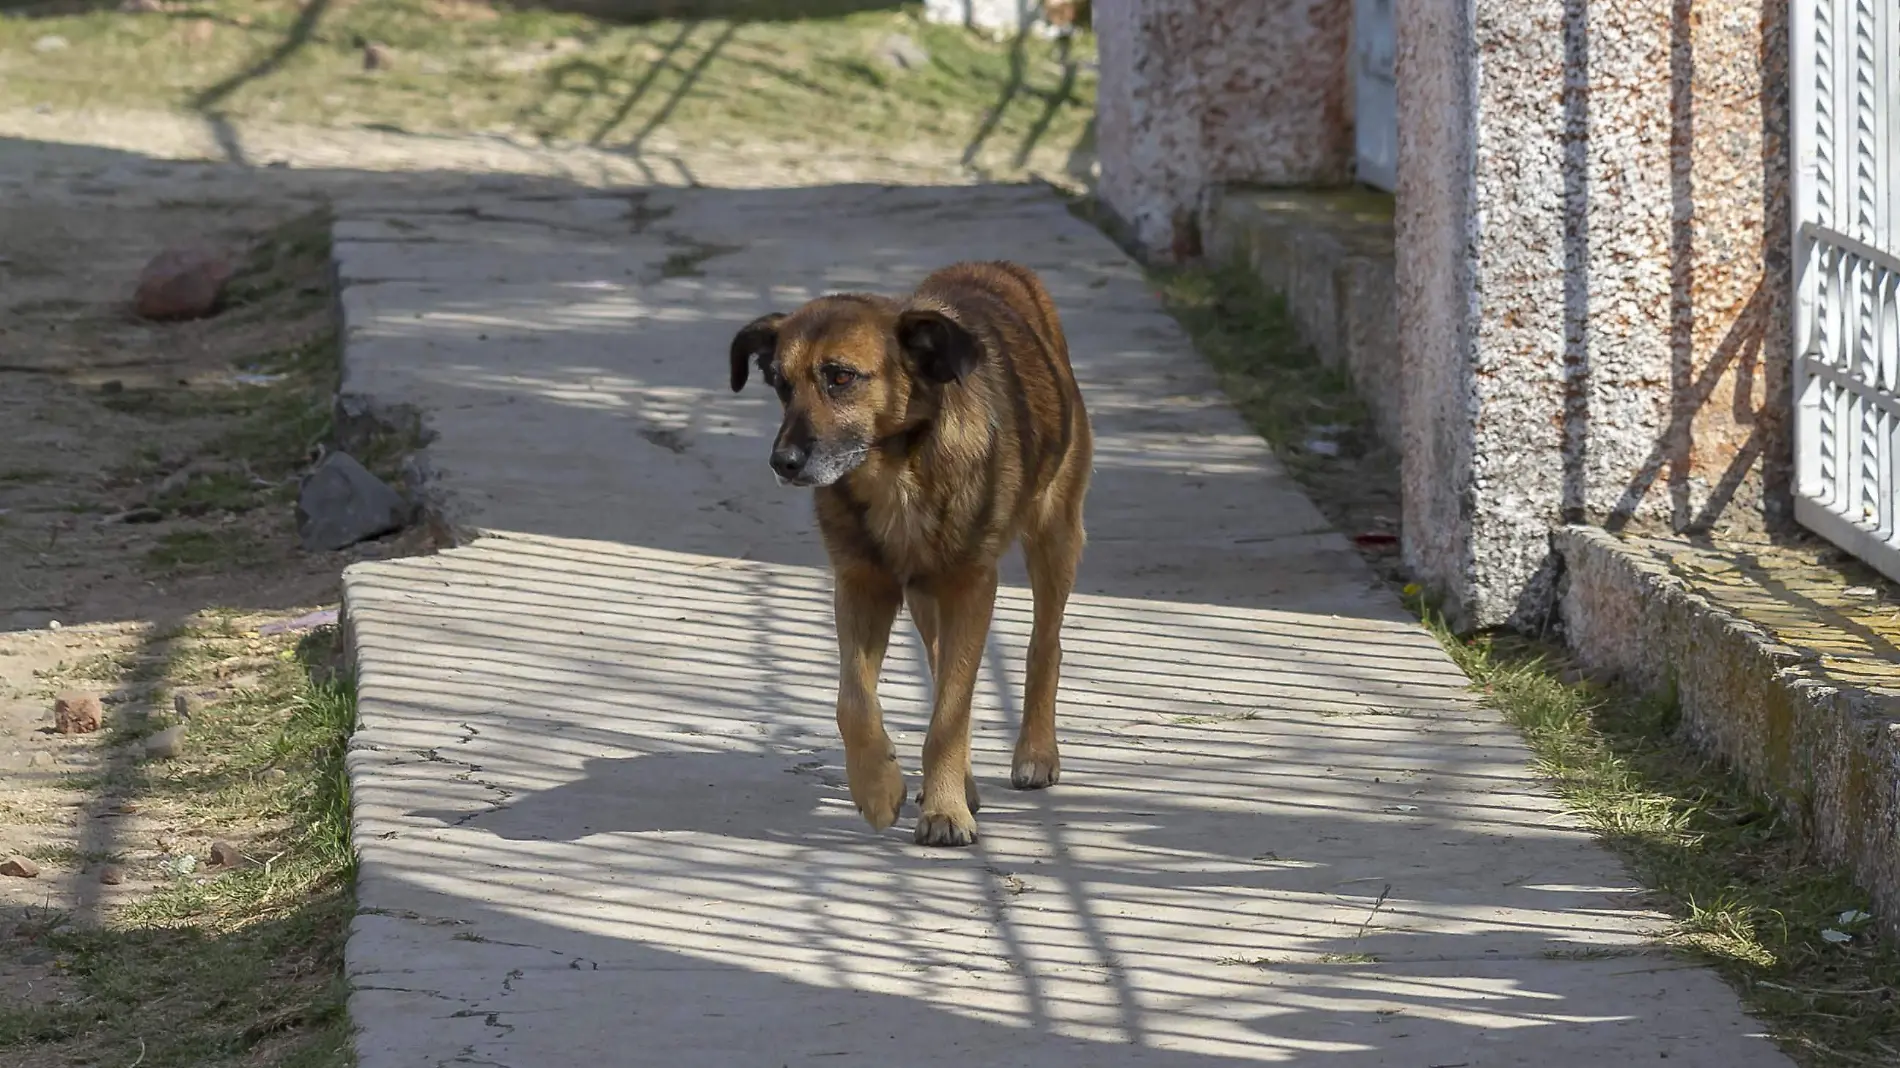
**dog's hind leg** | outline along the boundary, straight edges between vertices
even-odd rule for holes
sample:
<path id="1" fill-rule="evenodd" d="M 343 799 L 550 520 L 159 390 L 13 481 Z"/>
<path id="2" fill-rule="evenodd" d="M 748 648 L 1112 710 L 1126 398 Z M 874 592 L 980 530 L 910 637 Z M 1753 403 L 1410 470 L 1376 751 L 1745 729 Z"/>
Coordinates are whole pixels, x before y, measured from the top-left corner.
<path id="1" fill-rule="evenodd" d="M 838 572 L 834 601 L 840 660 L 837 720 L 845 752 L 848 784 L 853 801 L 867 822 L 880 831 L 895 822 L 906 796 L 905 782 L 891 741 L 884 727 L 877 688 L 890 633 L 902 597 L 898 582 L 880 569 L 857 565 Z"/>
<path id="2" fill-rule="evenodd" d="M 937 672 L 933 682 L 933 713 L 923 749 L 923 790 L 914 840 L 924 845 L 965 846 L 977 840 L 976 823 L 967 797 L 971 780 L 970 751 L 970 706 L 988 635 L 998 577 L 994 565 L 971 568 L 933 583 L 930 593 L 937 604 Z"/>
<path id="3" fill-rule="evenodd" d="M 917 630 L 926 655 L 928 674 L 933 695 L 938 669 L 938 607 L 935 597 L 919 586 L 913 586 L 906 591 L 906 606 Z M 965 782 L 966 802 L 972 814 L 980 810 L 980 799 L 973 772 L 966 769 Z M 922 803 L 923 796 L 920 791 L 917 802 Z"/>
<path id="4" fill-rule="evenodd" d="M 1024 790 L 1045 788 L 1059 781 L 1060 765 L 1055 724 L 1057 691 L 1062 657 L 1060 633 L 1074 583 L 1084 540 L 1080 499 L 1025 534 L 1024 550 L 1033 596 L 1033 623 L 1028 655 L 1022 722 L 1012 762 L 1011 786 Z"/>

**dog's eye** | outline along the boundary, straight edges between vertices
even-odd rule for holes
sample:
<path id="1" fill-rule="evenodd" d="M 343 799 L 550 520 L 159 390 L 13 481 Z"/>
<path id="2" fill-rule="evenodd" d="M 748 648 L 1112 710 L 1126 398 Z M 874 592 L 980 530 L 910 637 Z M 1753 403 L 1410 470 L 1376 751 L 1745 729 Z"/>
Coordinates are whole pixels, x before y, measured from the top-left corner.
<path id="1" fill-rule="evenodd" d="M 825 372 L 825 378 L 828 385 L 835 389 L 846 387 L 856 380 L 858 376 L 856 372 L 846 368 L 838 367 L 830 367 Z"/>

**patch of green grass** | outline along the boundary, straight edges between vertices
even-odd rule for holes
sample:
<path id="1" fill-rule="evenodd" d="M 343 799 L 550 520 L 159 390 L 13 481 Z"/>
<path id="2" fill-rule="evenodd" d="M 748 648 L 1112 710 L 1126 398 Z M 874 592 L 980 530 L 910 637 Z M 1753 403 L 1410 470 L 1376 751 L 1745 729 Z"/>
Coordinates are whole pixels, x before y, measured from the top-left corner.
<path id="1" fill-rule="evenodd" d="M 29 848 L 24 855 L 39 862 L 77 868 L 90 864 L 117 863 L 124 860 L 123 851 L 111 850 L 98 850 L 84 851 L 69 845 L 55 844 L 44 844 Z"/>
<path id="2" fill-rule="evenodd" d="M 658 18 L 609 18 L 477 0 L 381 0 L 372 4 L 282 0 L 195 0 L 184 12 L 136 15 L 113 10 L 35 17 L 0 15 L 0 51 L 9 57 L 0 106 L 68 109 L 163 108 L 221 116 L 432 133 L 492 133 L 626 149 L 651 148 L 659 138 L 686 143 L 799 143 L 862 151 L 931 144 L 1011 167 L 1039 150 L 1058 162 L 1085 139 L 1094 104 L 1093 44 L 1086 32 L 1063 44 L 1034 38 L 1001 42 L 923 21 L 917 2 L 866 11 L 861 3 L 781 0 L 648 7 Z M 892 59 L 891 35 L 909 37 L 929 58 L 908 68 Z M 366 42 L 387 48 L 388 65 L 366 70 Z M 64 37 L 70 47 L 41 53 L 33 44 L 49 34 Z"/>
<path id="3" fill-rule="evenodd" d="M 144 563 L 149 570 L 160 573 L 178 573 L 217 567 L 239 569 L 252 565 L 263 558 L 264 549 L 250 531 L 239 528 L 221 529 L 187 529 L 167 533 L 146 555 Z"/>
<path id="4" fill-rule="evenodd" d="M 253 478 L 242 471 L 217 470 L 195 475 L 181 486 L 154 499 L 153 504 L 166 512 L 192 516 L 216 512 L 243 512 L 255 508 L 267 498 Z"/>
<path id="5" fill-rule="evenodd" d="M 1318 432 L 1341 453 L 1360 454 L 1371 449 L 1369 415 L 1344 369 L 1326 366 L 1300 338 L 1282 296 L 1264 292 L 1257 278 L 1245 266 L 1235 264 L 1210 267 L 1155 268 L 1149 273 L 1166 308 L 1188 330 L 1198 350 L 1219 372 L 1224 390 L 1258 433 L 1268 440 L 1296 474 L 1333 457 L 1317 455 L 1307 448 Z"/>
<path id="6" fill-rule="evenodd" d="M 221 319 L 275 323 L 290 336 L 279 348 L 248 357 L 228 381 L 160 388 L 129 389 L 99 398 L 100 405 L 152 421 L 217 418 L 224 427 L 202 445 L 187 478 L 156 496 L 150 503 L 169 515 L 190 517 L 244 512 L 289 501 L 295 492 L 294 478 L 332 429 L 332 401 L 337 379 L 337 340 L 329 312 L 329 214 L 321 209 L 292 219 L 261 235 L 235 274 Z M 160 570 L 203 568 L 225 558 L 256 562 L 255 546 L 231 532 L 192 530 L 172 533 L 147 556 L 147 566 Z M 113 473 L 122 482 L 147 482 L 162 473 L 159 453 L 148 451 Z"/>
<path id="7" fill-rule="evenodd" d="M 28 467 L 0 470 L 0 484 L 13 484 L 18 485 L 42 483 L 58 478 L 60 473 L 52 469 L 39 467 Z"/>
<path id="8" fill-rule="evenodd" d="M 280 669 L 193 723 L 190 747 L 180 761 L 137 765 L 129 784 L 146 797 L 162 795 L 189 803 L 187 809 L 201 825 L 278 828 L 253 846 L 262 862 L 229 871 L 180 878 L 115 915 L 105 928 L 66 927 L 55 914 L 13 936 L 55 952 L 68 994 L 49 1003 L 0 1005 L 0 1062 L 58 1055 L 73 1063 L 133 1063 L 160 1068 L 269 1064 L 340 1068 L 351 1063 L 341 952 L 351 915 L 354 859 L 349 840 L 349 798 L 343 758 L 355 715 L 354 687 L 347 678 L 313 681 L 326 674 L 336 631 L 330 627 L 308 638 Z M 215 625 L 174 637 L 180 648 L 219 637 Z"/>
<path id="9" fill-rule="evenodd" d="M 1790 1053 L 1807 1066 L 1900 1064 L 1900 948 L 1883 938 L 1868 916 L 1869 900 L 1843 873 L 1812 861 L 1795 827 L 1733 775 L 1709 761 L 1675 731 L 1678 711 L 1673 701 L 1562 680 L 1562 651 L 1513 636 L 1492 635 L 1462 640 L 1447 630 L 1426 604 L 1414 604 L 1485 699 L 1525 734 L 1542 768 L 1566 799 L 1676 918 L 1666 943 L 1714 966 L 1736 987 Z"/>

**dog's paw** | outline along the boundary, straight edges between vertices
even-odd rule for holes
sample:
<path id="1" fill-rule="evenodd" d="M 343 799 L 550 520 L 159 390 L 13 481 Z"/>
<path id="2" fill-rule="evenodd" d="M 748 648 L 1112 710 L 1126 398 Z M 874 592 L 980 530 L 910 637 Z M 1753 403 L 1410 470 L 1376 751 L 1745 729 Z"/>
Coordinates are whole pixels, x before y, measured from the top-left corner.
<path id="1" fill-rule="evenodd" d="M 904 777 L 894 753 L 860 762 L 847 760 L 847 774 L 849 789 L 854 803 L 863 817 L 873 828 L 881 831 L 895 822 L 907 796 Z"/>
<path id="2" fill-rule="evenodd" d="M 917 820 L 914 833 L 914 841 L 919 845 L 945 847 L 966 847 L 973 844 L 978 838 L 976 822 L 972 814 L 966 808 L 961 810 L 937 810 L 926 807 Z"/>
<path id="3" fill-rule="evenodd" d="M 1033 790 L 1046 788 L 1057 783 L 1060 777 L 1060 764 L 1059 755 L 1054 745 L 1042 748 L 1019 745 L 1012 761 L 1011 786 L 1019 790 Z"/>

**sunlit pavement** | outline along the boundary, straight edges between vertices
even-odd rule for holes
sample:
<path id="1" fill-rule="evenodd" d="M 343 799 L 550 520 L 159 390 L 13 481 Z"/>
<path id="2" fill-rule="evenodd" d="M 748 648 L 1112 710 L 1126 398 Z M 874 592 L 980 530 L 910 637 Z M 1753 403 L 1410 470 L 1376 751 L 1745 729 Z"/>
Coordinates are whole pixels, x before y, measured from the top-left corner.
<path id="1" fill-rule="evenodd" d="M 1041 189 L 837 187 L 797 190 L 672 190 L 575 200 L 493 194 L 360 209 L 337 225 L 347 329 L 345 391 L 390 411 L 419 410 L 434 434 L 424 456 L 447 519 L 482 536 L 441 555 L 352 567 L 346 609 L 360 672 L 361 723 L 352 754 L 363 908 L 349 947 L 362 1066 L 842 1066 L 1594 1065 L 1625 1060 L 1733 1067 L 1786 1064 L 1715 976 L 1646 947 L 1655 924 L 1620 866 L 1562 812 L 1514 734 L 1464 694 L 1462 676 L 1275 465 L 1121 251 Z M 1087 551 L 1064 637 L 1061 785 L 1023 794 L 1006 785 L 1031 607 L 1013 558 L 976 704 L 981 842 L 965 852 L 911 845 L 913 806 L 892 830 L 871 832 L 849 804 L 833 719 L 835 666 L 828 583 L 805 492 L 775 486 L 765 462 L 777 404 L 765 388 L 729 393 L 725 347 L 740 323 L 828 290 L 898 290 L 953 259 L 1005 257 L 1041 271 L 1062 312 L 1098 438 Z M 913 789 L 927 706 L 915 637 L 903 618 L 881 692 Z"/>

